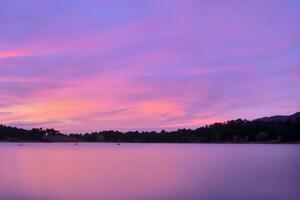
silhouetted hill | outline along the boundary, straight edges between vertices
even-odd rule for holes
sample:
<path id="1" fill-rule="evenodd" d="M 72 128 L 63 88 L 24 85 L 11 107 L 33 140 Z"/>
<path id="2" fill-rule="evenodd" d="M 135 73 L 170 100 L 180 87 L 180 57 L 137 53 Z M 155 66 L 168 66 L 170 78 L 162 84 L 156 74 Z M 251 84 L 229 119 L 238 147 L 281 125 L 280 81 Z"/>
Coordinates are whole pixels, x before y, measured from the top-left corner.
<path id="1" fill-rule="evenodd" d="M 293 120 L 291 121 L 295 120 L 300 117 L 300 112 L 296 112 L 295 114 L 291 115 L 283 116 L 285 115 L 278 115 L 269 117 L 265 117 L 254 120 L 256 121 L 271 122 L 285 122 L 289 120 Z"/>
<path id="2" fill-rule="evenodd" d="M 75 134 L 65 135 L 54 129 L 48 129 L 36 128 L 29 130 L 0 125 L 0 141 L 7 141 L 18 142 L 20 141 L 41 142 L 122 142 L 175 143 L 254 143 L 252 142 L 275 143 L 287 142 L 294 143 L 300 143 L 300 114 L 299 112 L 289 116 L 277 116 L 262 118 L 251 121 L 239 119 L 235 120 L 231 120 L 223 123 L 216 123 L 194 129 L 179 129 L 175 131 L 167 131 L 163 130 L 159 132 L 154 131 L 148 132 L 150 131 L 133 131 L 123 132 L 110 130 L 81 134 Z"/>

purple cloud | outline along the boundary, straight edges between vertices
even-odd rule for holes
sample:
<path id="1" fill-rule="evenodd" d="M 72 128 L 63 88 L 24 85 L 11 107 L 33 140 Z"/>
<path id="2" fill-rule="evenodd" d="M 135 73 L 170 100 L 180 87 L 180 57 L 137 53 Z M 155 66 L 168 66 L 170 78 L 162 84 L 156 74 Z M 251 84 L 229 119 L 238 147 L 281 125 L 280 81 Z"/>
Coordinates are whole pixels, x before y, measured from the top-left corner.
<path id="1" fill-rule="evenodd" d="M 87 131 L 106 129 L 138 130 L 161 129 L 175 129 L 181 127 L 195 127 L 216 121 L 242 117 L 251 119 L 265 115 L 295 113 L 300 107 L 300 94 L 297 87 L 300 83 L 299 58 L 300 48 L 300 5 L 297 0 L 237 1 L 224 2 L 216 1 L 174 0 L 160 1 L 156 0 L 146 1 L 131 0 L 127 2 L 113 1 L 46 0 L 42 3 L 36 0 L 12 1 L 5 0 L 0 2 L 0 118 L 3 123 L 19 125 L 23 127 L 50 126 L 66 132 Z"/>

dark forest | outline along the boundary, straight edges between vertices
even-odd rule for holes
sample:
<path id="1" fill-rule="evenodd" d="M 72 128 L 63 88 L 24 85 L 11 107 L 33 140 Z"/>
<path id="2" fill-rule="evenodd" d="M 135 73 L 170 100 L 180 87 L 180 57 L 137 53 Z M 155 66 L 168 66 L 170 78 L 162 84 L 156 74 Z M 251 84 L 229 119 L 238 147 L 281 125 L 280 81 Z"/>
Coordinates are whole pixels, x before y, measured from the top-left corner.
<path id="1" fill-rule="evenodd" d="M 73 133 L 69 135 L 65 135 L 54 129 L 48 129 L 36 128 L 29 130 L 2 125 L 0 125 L 0 141 L 6 141 L 17 142 L 21 141 L 40 142 L 126 142 L 130 143 L 134 142 L 147 143 L 249 143 L 253 142 L 266 143 L 273 143 L 296 142 L 300 142 L 300 118 L 299 113 L 297 113 L 288 117 L 278 116 L 267 118 L 263 118 L 251 121 L 238 119 L 229 121 L 222 123 L 216 123 L 194 129 L 179 129 L 175 131 L 144 131 L 133 131 L 123 132 L 111 130 L 88 133 Z"/>

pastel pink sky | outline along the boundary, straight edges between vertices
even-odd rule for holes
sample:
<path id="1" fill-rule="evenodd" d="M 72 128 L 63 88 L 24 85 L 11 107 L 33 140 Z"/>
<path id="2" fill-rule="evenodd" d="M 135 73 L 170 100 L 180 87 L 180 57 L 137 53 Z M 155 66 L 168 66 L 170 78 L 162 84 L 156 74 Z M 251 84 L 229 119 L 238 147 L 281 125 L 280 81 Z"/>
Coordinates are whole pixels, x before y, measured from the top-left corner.
<path id="1" fill-rule="evenodd" d="M 300 110 L 300 2 L 296 0 L 247 0 L 243 1 L 169 0 L 138 0 L 120 1 L 94 0 L 90 1 L 68 0 L 47 0 L 43 1 L 31 0 L 1 0 L 0 5 L 0 123 L 26 128 L 41 127 L 55 128 L 65 133 L 94 131 L 107 129 L 130 130 L 153 130 L 185 128 L 193 128 L 219 121 L 240 118 L 253 119 L 259 117 L 277 114 L 291 114 Z"/>

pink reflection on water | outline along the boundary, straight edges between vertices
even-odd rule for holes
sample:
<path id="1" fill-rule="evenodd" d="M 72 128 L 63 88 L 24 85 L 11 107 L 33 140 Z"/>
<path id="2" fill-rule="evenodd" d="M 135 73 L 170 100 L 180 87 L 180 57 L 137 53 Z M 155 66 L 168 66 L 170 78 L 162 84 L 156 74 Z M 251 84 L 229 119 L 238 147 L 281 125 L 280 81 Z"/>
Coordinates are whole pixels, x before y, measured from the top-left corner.
<path id="1" fill-rule="evenodd" d="M 196 144 L 122 144 L 118 146 L 114 144 L 81 143 L 77 146 L 73 144 L 31 144 L 27 143 L 22 146 L 12 143 L 0 143 L 0 156 L 1 160 L 0 171 L 0 199 L 19 200 L 94 200 L 98 199 L 121 200 L 141 199 L 150 200 L 180 200 L 187 199 L 192 200 L 205 199 L 216 200 L 239 199 L 250 200 L 255 199 L 259 200 L 267 199 L 282 200 L 280 199 L 298 200 L 300 196 L 298 188 L 300 182 L 298 170 L 300 166 L 299 155 L 300 145 L 268 145 Z"/>
<path id="2" fill-rule="evenodd" d="M 180 179 L 184 178 L 184 173 L 178 165 L 182 155 L 171 153 L 170 149 L 162 150 L 161 148 L 156 150 L 143 147 L 139 148 L 128 148 L 128 145 L 117 146 L 114 144 L 97 145 L 87 148 L 82 148 L 82 144 L 77 146 L 61 144 L 62 145 L 48 148 L 34 148 L 26 147 L 17 152 L 17 165 L 19 166 L 20 186 L 29 194 L 36 197 L 42 197 L 47 193 L 50 199 L 89 199 L 126 199 L 150 197 L 154 194 L 161 196 L 167 195 L 171 190 L 175 190 L 181 183 Z"/>

